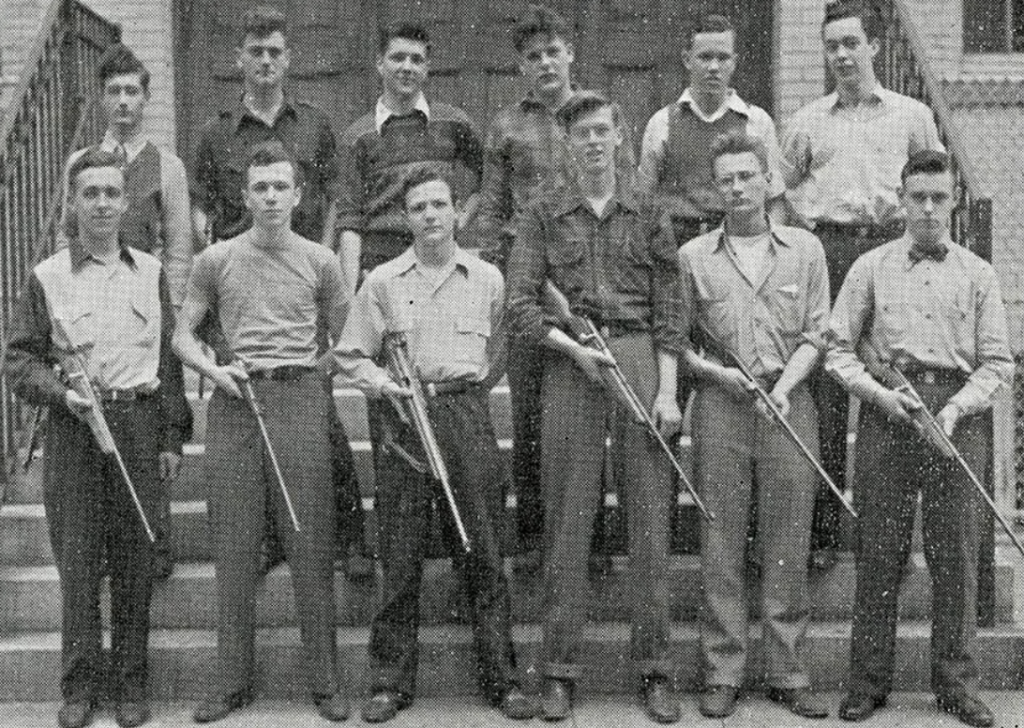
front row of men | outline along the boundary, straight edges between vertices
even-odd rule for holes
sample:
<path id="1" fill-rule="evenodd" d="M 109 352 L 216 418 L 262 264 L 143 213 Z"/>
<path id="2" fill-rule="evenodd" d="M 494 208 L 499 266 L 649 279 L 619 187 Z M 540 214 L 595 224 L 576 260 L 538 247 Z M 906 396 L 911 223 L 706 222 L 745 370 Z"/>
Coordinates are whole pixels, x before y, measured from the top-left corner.
<path id="1" fill-rule="evenodd" d="M 530 205 L 509 265 L 508 297 L 499 270 L 460 250 L 455 243 L 456 202 L 446 178 L 430 169 L 410 175 L 401 197 L 414 242 L 406 252 L 368 274 L 342 326 L 345 299 L 339 262 L 326 249 L 289 231 L 291 214 L 302 193 L 298 169 L 280 144 L 260 145 L 250 156 L 243 185 L 254 228 L 203 252 L 196 260 L 173 340 L 180 359 L 216 382 L 206 437 L 219 597 L 219 665 L 213 694 L 194 713 L 200 723 L 221 718 L 252 700 L 254 595 L 266 503 L 271 505 L 292 566 L 308 689 L 321 716 L 343 721 L 350 709 L 336 661 L 331 551 L 334 527 L 324 373 L 335 370 L 369 396 L 401 403 L 411 392 L 380 366 L 389 341 L 401 338 L 425 386 L 427 406 L 469 542 L 468 554 L 452 544 L 453 563 L 467 585 L 481 691 L 506 717 L 528 718 L 535 710 L 517 682 L 507 587 L 496 536 L 502 505 L 502 474 L 486 393 L 504 371 L 504 328 L 544 351 L 541 483 L 545 514 L 540 714 L 551 721 L 569 717 L 580 676 L 588 548 L 609 431 L 614 461 L 628 483 L 633 657 L 646 713 L 657 722 L 675 722 L 680 713 L 672 688 L 666 572 L 671 489 L 668 462 L 643 427 L 617 407 L 603 384 L 611 358 L 570 334 L 585 316 L 599 329 L 625 379 L 644 400 L 663 436 L 678 431 L 677 366 L 697 379 L 693 413 L 696 488 L 718 517 L 701 532 L 704 604 L 699 625 L 705 682 L 699 710 L 710 718 L 730 715 L 747 678 L 746 538 L 750 511 L 756 510 L 768 697 L 809 719 L 829 712 L 810 688 L 806 649 L 808 620 L 807 553 L 816 482 L 812 469 L 753 396 L 759 385 L 813 452 L 818 425 L 806 378 L 820 362 L 862 401 L 856 463 L 859 546 L 849 691 L 840 717 L 860 721 L 884 703 L 892 681 L 897 596 L 918 492 L 923 494 L 925 550 L 933 581 L 932 685 L 940 707 L 971 726 L 992 725 L 993 715 L 979 699 L 973 648 L 978 540 L 974 495 L 956 465 L 922 443 L 911 424 L 921 402 L 889 387 L 886 366 L 900 366 L 962 452 L 979 469 L 987 447 L 983 413 L 1012 374 L 1005 315 L 993 268 L 949 239 L 948 224 L 955 197 L 948 159 L 939 151 L 915 154 L 902 172 L 907 234 L 863 256 L 851 269 L 828 321 L 829 285 L 822 246 L 812 234 L 767 221 L 770 176 L 764 144 L 738 131 L 716 139 L 710 164 L 727 205 L 725 224 L 675 250 L 655 211 L 615 173 L 615 150 L 623 140 L 618 108 L 600 93 L 579 92 L 559 110 L 576 176 Z M 145 654 L 149 598 L 148 545 L 121 481 L 94 442 L 87 423 L 97 412 L 57 372 L 82 361 L 146 509 L 154 509 L 159 475 L 174 473 L 186 423 L 180 371 L 168 355 L 171 313 L 159 264 L 146 253 L 118 245 L 116 231 L 124 203 L 122 173 L 116 155 L 94 150 L 76 159 L 69 174 L 78 231 L 68 248 L 36 266 L 19 305 L 7 356 L 17 394 L 54 410 L 44 480 L 45 500 L 63 591 L 62 727 L 86 725 L 100 695 L 99 553 L 107 547 L 114 599 L 113 692 L 120 726 L 139 725 L 147 719 Z M 407 422 L 383 407 L 378 503 L 385 594 L 371 633 L 367 722 L 388 721 L 415 698 L 419 591 L 434 485 L 423 472 L 421 450 Z M 194 333 L 208 311 L 218 317 L 233 359 L 222 366 L 207 357 Z M 318 323 L 330 332 L 336 348 L 320 355 Z M 257 412 L 278 449 L 271 463 Z M 278 466 L 290 498 L 273 475 Z"/>

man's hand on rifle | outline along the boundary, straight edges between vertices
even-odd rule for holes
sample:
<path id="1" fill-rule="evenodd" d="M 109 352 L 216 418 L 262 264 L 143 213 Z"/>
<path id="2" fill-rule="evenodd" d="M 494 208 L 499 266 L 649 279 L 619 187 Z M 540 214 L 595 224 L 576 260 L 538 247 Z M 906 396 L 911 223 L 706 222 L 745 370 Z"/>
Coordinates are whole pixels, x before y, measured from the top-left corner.
<path id="1" fill-rule="evenodd" d="M 159 453 L 159 476 L 161 480 L 173 480 L 177 478 L 180 472 L 181 464 L 181 455 L 168 451 Z"/>
<path id="2" fill-rule="evenodd" d="M 951 438 L 961 416 L 962 412 L 959 406 L 951 402 L 946 404 L 940 412 L 935 416 L 938 422 L 946 436 Z"/>
<path id="3" fill-rule="evenodd" d="M 791 404 L 789 398 L 789 392 L 777 386 L 768 394 L 775 406 L 783 417 L 788 417 L 791 409 Z M 763 410 L 765 415 L 770 415 L 765 405 L 759 400 L 758 404 Z"/>
<path id="4" fill-rule="evenodd" d="M 381 396 L 387 398 L 396 398 L 400 399 L 413 397 L 413 393 L 411 389 L 402 386 L 392 380 L 388 380 L 381 388 Z"/>
<path id="5" fill-rule="evenodd" d="M 912 423 L 912 413 L 921 408 L 921 404 L 910 396 L 902 392 L 890 389 L 885 389 L 875 396 L 874 403 L 886 413 L 887 417 L 891 420 L 903 422 L 908 424 Z"/>
<path id="6" fill-rule="evenodd" d="M 210 373 L 210 376 L 216 386 L 227 392 L 231 396 L 240 399 L 244 397 L 238 383 L 249 379 L 248 374 L 240 364 L 234 363 L 218 366 Z"/>
<path id="7" fill-rule="evenodd" d="M 92 404 L 90 400 L 71 389 L 67 389 L 65 395 L 65 404 L 74 416 L 83 421 L 85 420 L 92 408 Z"/>
<path id="8" fill-rule="evenodd" d="M 603 385 L 604 381 L 602 373 L 602 368 L 615 366 L 615 363 L 611 356 L 583 344 L 579 344 L 572 349 L 572 356 L 575 362 L 590 380 L 596 384 Z"/>
<path id="9" fill-rule="evenodd" d="M 732 367 L 722 367 L 719 373 L 718 378 L 720 384 L 733 397 L 738 400 L 748 400 L 753 394 L 754 386 L 739 368 Z"/>
<path id="10" fill-rule="evenodd" d="M 653 403 L 651 412 L 652 418 L 662 436 L 668 438 L 680 431 L 682 423 L 682 413 L 677 403 L 675 394 L 667 394 L 659 391 Z"/>

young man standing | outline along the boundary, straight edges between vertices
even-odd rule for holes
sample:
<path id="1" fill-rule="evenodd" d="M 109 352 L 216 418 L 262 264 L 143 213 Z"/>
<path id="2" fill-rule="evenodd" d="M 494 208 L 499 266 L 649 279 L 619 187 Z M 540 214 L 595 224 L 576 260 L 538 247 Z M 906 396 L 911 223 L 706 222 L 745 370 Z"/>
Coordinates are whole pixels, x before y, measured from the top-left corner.
<path id="1" fill-rule="evenodd" d="M 122 158 L 100 150 L 88 150 L 76 158 L 68 173 L 73 230 L 68 246 L 35 267 L 15 311 L 8 343 L 7 373 L 14 392 L 31 403 L 48 405 L 50 414 L 43 477 L 43 498 L 62 590 L 62 706 L 57 717 L 61 728 L 79 728 L 89 723 L 98 701 L 106 694 L 101 677 L 109 673 L 119 726 L 139 726 L 149 718 L 146 694 L 149 609 L 151 590 L 151 549 L 129 491 L 112 457 L 101 450 L 87 422 L 94 405 L 103 411 L 145 513 L 151 518 L 159 508 L 161 479 L 175 477 L 179 468 L 182 442 L 189 436 L 189 411 L 183 395 L 181 369 L 169 350 L 173 318 L 167 283 L 157 258 L 119 242 L 122 219 L 128 206 Z M 99 584 L 108 572 L 111 578 L 111 651 L 109 671 L 103 663 Z M 99 399 L 95 405 L 71 387 L 68 377 L 83 368 Z"/>
<path id="2" fill-rule="evenodd" d="M 885 703 L 893 682 L 899 585 L 910 551 L 919 494 L 925 553 L 932 584 L 931 686 L 940 709 L 966 724 L 983 728 L 993 725 L 993 715 L 979 697 L 976 637 L 979 537 L 978 494 L 961 466 L 922 437 L 914 426 L 920 407 L 927 407 L 975 473 L 984 473 L 992 432 L 986 420 L 997 391 L 1012 384 L 1014 364 L 1008 342 L 1006 313 L 993 266 L 952 241 L 948 227 L 957 196 L 947 154 L 926 150 L 912 154 L 902 172 L 899 197 L 905 210 L 906 234 L 861 256 L 852 266 L 831 315 L 826 370 L 861 401 L 856 453 L 858 528 L 857 575 L 851 645 L 849 693 L 840 706 L 841 719 L 862 721 Z M 913 399 L 892 379 L 890 366 L 900 369 L 922 398 Z"/>
<path id="3" fill-rule="evenodd" d="M 761 140 L 767 150 L 771 175 L 768 205 L 769 211 L 781 213 L 785 184 L 779 169 L 780 155 L 774 122 L 764 110 L 742 100 L 730 84 L 736 68 L 736 33 L 730 21 L 721 15 L 711 15 L 702 19 L 688 35 L 689 46 L 681 55 L 689 76 L 689 84 L 677 101 L 657 111 L 648 122 L 642 141 L 638 183 L 643 191 L 652 193 L 670 217 L 676 244 L 680 246 L 698 235 L 718 227 L 729 207 L 711 175 L 711 144 L 720 134 L 738 130 Z"/>
<path id="4" fill-rule="evenodd" d="M 880 87 L 872 63 L 880 48 L 880 20 L 866 0 L 837 0 L 826 5 L 822 31 L 826 62 L 836 80 L 836 90 L 798 110 L 784 129 L 782 146 L 788 199 L 801 225 L 813 230 L 824 245 L 832 295 L 836 296 L 853 262 L 863 253 L 903 234 L 904 214 L 899 203 L 900 172 L 910 155 L 918 151 L 942 149 L 931 110 L 919 101 Z M 820 436 L 823 464 L 834 482 L 842 488 L 846 481 L 847 432 L 849 407 L 847 392 L 828 376 L 819 378 L 815 395 L 820 415 Z M 818 492 L 812 544 L 816 566 L 828 567 L 840 545 L 840 506 L 823 485 Z"/>
<path id="5" fill-rule="evenodd" d="M 692 416 L 695 486 L 717 520 L 703 525 L 701 557 L 704 600 L 700 626 L 706 688 L 700 699 L 700 712 L 707 717 L 722 718 L 732 714 L 746 678 L 749 606 L 745 587 L 750 513 L 756 509 L 760 564 L 760 598 L 769 698 L 805 718 L 825 718 L 829 711 L 811 691 L 805 647 L 811 611 L 807 585 L 808 543 L 818 475 L 757 397 L 737 360 L 751 372 L 810 450 L 817 453 L 817 415 L 806 379 L 819 362 L 828 318 L 828 281 L 822 245 L 810 232 L 770 223 L 766 210 L 771 188 L 768 154 L 762 140 L 735 131 L 717 138 L 710 149 L 714 179 L 728 207 L 724 225 L 685 244 L 679 251 L 684 329 L 698 345 L 686 351 L 687 370 L 698 381 Z"/>
<path id="6" fill-rule="evenodd" d="M 527 344 L 547 346 L 542 389 L 543 417 L 541 486 L 545 505 L 544 619 L 542 716 L 550 720 L 566 719 L 571 712 L 573 685 L 583 675 L 579 659 L 588 596 L 587 559 L 594 516 L 598 505 L 608 429 L 613 439 L 612 456 L 625 484 L 630 540 L 629 578 L 633 600 L 632 656 L 640 673 L 647 714 L 661 723 L 679 720 L 679 705 L 671 694 L 666 574 L 671 487 L 670 466 L 652 437 L 623 409 L 615 407 L 612 395 L 601 384 L 600 368 L 609 364 L 607 357 L 568 334 L 543 309 L 548 280 L 566 297 L 573 316 L 587 316 L 604 332 L 622 370 L 666 436 L 678 430 L 681 418 L 676 399 L 677 358 L 683 348 L 676 249 L 659 234 L 656 211 L 637 200 L 633 190 L 617 176 L 615 153 L 623 138 L 617 107 L 599 92 L 578 92 L 557 112 L 566 131 L 575 177 L 552 194 L 537 198 L 522 219 L 510 265 L 510 313 L 515 331 Z"/>
<path id="7" fill-rule="evenodd" d="M 488 396 L 492 385 L 503 375 L 503 331 L 500 323 L 504 301 L 503 278 L 496 268 L 462 251 L 455 242 L 456 207 L 450 184 L 435 170 L 423 169 L 409 175 L 400 194 L 414 245 L 398 257 L 372 270 L 359 290 L 335 356 L 344 378 L 374 400 L 386 396 L 399 399 L 410 396 L 378 363 L 392 336 L 404 339 L 411 364 L 423 383 L 431 423 L 451 479 L 451 487 L 469 539 L 468 555 L 451 539 L 454 568 L 461 573 L 468 594 L 476 642 L 480 687 L 488 701 L 508 718 L 525 719 L 533 716 L 533 706 L 516 683 L 514 650 L 510 630 L 510 597 L 503 570 L 498 533 L 503 512 L 503 468 L 489 413 Z M 361 710 L 365 722 L 385 722 L 412 703 L 415 693 L 419 599 L 423 560 L 429 546 L 432 503 L 441 498 L 436 482 L 411 463 L 424 452 L 414 430 L 387 404 L 380 409 L 383 426 L 398 446 L 383 448 L 378 465 L 377 495 L 385 593 L 370 634 L 370 699 Z M 447 533 L 454 537 L 454 524 L 447 518 Z"/>
<path id="8" fill-rule="evenodd" d="M 330 250 L 293 232 L 291 217 L 300 200 L 301 169 L 278 141 L 255 146 L 244 167 L 244 199 L 254 225 L 234 238 L 209 247 L 197 257 L 173 343 L 183 362 L 211 379 L 216 387 L 210 402 L 206 454 L 219 601 L 218 645 L 219 674 L 214 694 L 195 709 L 195 721 L 203 723 L 218 720 L 251 701 L 254 675 L 254 601 L 267 508 L 272 512 L 291 567 L 309 690 L 320 715 L 333 722 L 346 719 L 349 707 L 336 670 L 335 619 L 332 554 L 336 526 L 330 482 L 331 456 L 328 423 L 333 401 L 322 383 L 319 334 L 321 322 L 335 341 L 342 327 L 345 301 L 339 265 Z M 219 366 L 205 351 L 195 332 L 209 312 L 215 317 L 223 332 L 231 362 Z M 261 409 L 271 444 L 275 449 L 283 484 L 275 480 L 253 408 Z M 287 487 L 301 530 L 294 528 L 282 489 Z M 251 386 L 256 402 L 248 401 L 242 390 Z"/>

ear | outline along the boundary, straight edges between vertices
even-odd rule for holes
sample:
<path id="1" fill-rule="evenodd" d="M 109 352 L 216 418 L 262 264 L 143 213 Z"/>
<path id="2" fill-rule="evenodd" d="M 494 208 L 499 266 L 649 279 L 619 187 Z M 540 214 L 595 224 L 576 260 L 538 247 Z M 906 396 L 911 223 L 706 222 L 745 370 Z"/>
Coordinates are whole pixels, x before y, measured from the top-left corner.
<path id="1" fill-rule="evenodd" d="M 235 50 L 236 56 L 235 64 L 239 69 L 243 69 L 243 60 L 244 48 L 241 46 L 236 46 Z"/>
<path id="2" fill-rule="evenodd" d="M 568 61 L 571 65 L 575 60 L 575 50 L 573 42 L 567 42 L 565 44 Z"/>
<path id="3" fill-rule="evenodd" d="M 871 51 L 871 57 L 874 58 L 879 52 L 881 47 L 879 38 L 873 38 L 869 40 L 868 44 Z"/>

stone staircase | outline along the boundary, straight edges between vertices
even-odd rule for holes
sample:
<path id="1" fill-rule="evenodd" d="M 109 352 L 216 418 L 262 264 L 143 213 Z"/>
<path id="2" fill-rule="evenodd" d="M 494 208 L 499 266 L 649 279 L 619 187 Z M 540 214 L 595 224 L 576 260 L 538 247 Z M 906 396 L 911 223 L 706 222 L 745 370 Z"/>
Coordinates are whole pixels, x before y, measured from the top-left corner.
<path id="1" fill-rule="evenodd" d="M 196 418 L 195 440 L 187 446 L 183 475 L 174 485 L 172 519 L 178 564 L 171 579 L 156 586 L 152 607 L 151 692 L 156 699 L 194 699 L 204 694 L 214 677 L 216 649 L 216 582 L 211 557 L 202 463 L 207 399 L 190 395 Z M 8 502 L 0 512 L 0 701 L 45 701 L 59 696 L 60 634 L 60 588 L 48 541 L 37 463 L 28 476 L 16 480 L 9 488 Z M 475 692 L 471 629 L 465 623 L 460 587 L 446 559 L 430 561 L 424 578 L 419 693 L 427 697 Z M 629 659 L 628 592 L 624 556 L 615 556 L 610 574 L 592 579 L 593 597 L 584 658 L 590 667 L 583 686 L 590 692 L 624 692 L 632 689 Z M 259 591 L 256 605 L 261 689 L 276 697 L 301 696 L 304 692 L 296 618 L 287 564 L 270 572 Z M 846 675 L 854 575 L 853 562 L 847 554 L 833 570 L 812 577 L 814 621 L 809 640 L 813 675 L 822 689 L 841 689 Z M 670 569 L 673 626 L 672 637 L 680 687 L 694 689 L 699 681 L 698 639 L 695 618 L 699 597 L 699 562 L 692 549 L 697 522 L 693 507 L 681 498 L 676 519 L 678 532 Z M 1000 547 L 996 559 L 996 627 L 981 631 L 982 683 L 988 689 L 1020 688 L 1024 672 L 1024 633 L 1014 621 L 1014 591 L 1020 583 L 1007 549 Z M 927 690 L 928 684 L 930 585 L 922 554 L 915 552 L 902 589 L 896 690 Z M 369 623 L 379 600 L 379 580 L 351 583 L 338 571 L 336 578 L 339 658 L 353 683 L 359 686 L 365 665 Z M 517 647 L 530 683 L 537 677 L 534 667 L 541 643 L 539 578 L 513 573 L 509 562 Z M 368 533 L 374 533 L 372 472 L 363 397 L 350 389 L 335 390 L 336 405 L 353 443 L 368 517 Z M 507 387 L 502 384 L 491 395 L 492 410 L 502 449 L 508 453 L 511 430 Z M 507 544 L 514 536 L 514 498 L 510 498 L 504 526 Z M 606 495 L 606 509 L 616 511 L 616 498 Z M 760 630 L 752 627 L 752 639 L 758 643 Z M 104 611 L 107 615 L 109 595 L 103 594 Z"/>

